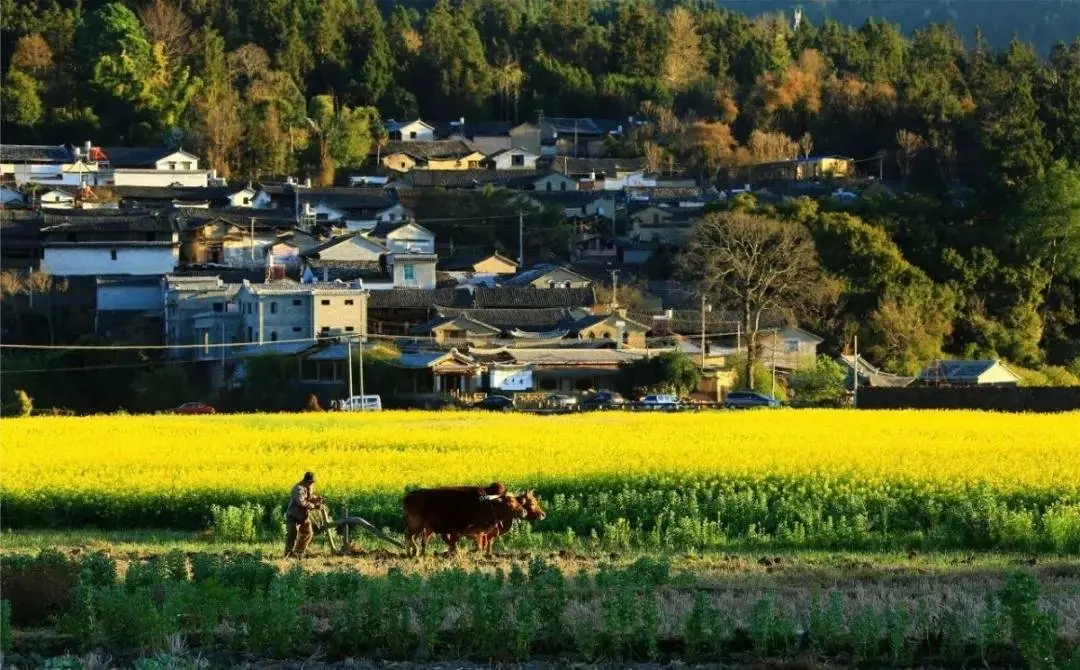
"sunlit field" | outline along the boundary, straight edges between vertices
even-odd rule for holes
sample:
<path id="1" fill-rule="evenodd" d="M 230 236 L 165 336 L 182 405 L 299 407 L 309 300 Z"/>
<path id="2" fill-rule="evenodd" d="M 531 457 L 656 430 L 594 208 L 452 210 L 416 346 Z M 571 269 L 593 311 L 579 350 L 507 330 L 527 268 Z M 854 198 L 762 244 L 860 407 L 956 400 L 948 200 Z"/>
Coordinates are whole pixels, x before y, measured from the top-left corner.
<path id="1" fill-rule="evenodd" d="M 967 412 L 860 412 L 823 410 L 659 415 L 614 413 L 551 417 L 508 414 L 387 412 L 363 415 L 251 415 L 184 417 L 33 418 L 2 421 L 5 525 L 20 527 L 201 528 L 212 504 L 257 503 L 271 509 L 282 504 L 290 485 L 307 469 L 318 472 L 322 493 L 392 528 L 398 521 L 400 496 L 407 488 L 500 480 L 515 488 L 536 488 L 545 501 L 550 516 L 536 529 L 583 534 L 619 526 L 634 532 L 671 532 L 712 537 L 770 537 L 798 543 L 818 537 L 841 544 L 897 534 L 983 546 L 1042 544 L 1069 546 L 1080 532 L 1080 414 L 1026 415 Z"/>

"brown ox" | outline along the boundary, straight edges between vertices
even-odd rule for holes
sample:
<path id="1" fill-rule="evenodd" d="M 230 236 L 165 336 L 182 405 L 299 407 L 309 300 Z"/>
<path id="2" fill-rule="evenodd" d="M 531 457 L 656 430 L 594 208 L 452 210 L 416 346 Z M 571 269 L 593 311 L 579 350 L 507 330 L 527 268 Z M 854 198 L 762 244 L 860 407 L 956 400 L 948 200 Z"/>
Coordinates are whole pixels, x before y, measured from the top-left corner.
<path id="1" fill-rule="evenodd" d="M 514 496 L 506 494 L 504 485 L 497 482 L 486 488 L 465 486 L 415 490 L 405 495 L 402 505 L 406 529 L 405 538 L 410 556 L 426 553 L 427 538 L 434 534 L 455 538 L 453 542 L 448 542 L 450 553 L 456 553 L 456 538 L 463 535 L 472 535 L 482 530 L 492 528 L 502 523 L 512 524 L 513 518 L 524 518 L 525 510 Z"/>
<path id="2" fill-rule="evenodd" d="M 509 518 L 496 524 L 490 528 L 479 529 L 474 532 L 461 534 L 473 537 L 478 550 L 488 555 L 492 554 L 492 546 L 495 539 L 511 530 L 513 523 L 513 518 Z M 524 494 L 516 496 L 516 500 L 523 509 L 525 513 L 523 518 L 530 520 L 541 520 L 545 518 L 546 514 L 540 504 L 539 499 L 533 490 L 529 490 Z M 443 539 L 449 545 L 455 546 L 460 536 L 456 535 L 443 535 Z"/>

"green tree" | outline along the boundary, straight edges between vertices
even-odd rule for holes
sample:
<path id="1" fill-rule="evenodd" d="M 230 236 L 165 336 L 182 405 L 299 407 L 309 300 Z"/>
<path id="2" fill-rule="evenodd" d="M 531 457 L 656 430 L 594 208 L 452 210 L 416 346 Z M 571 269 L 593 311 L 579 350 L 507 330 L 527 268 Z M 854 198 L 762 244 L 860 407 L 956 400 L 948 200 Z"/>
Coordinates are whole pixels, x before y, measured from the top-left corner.
<path id="1" fill-rule="evenodd" d="M 320 181 L 323 185 L 333 185 L 335 171 L 338 167 L 358 165 L 367 157 L 372 146 L 374 129 L 379 123 L 378 111 L 370 107 L 352 108 L 339 104 L 329 95 L 320 95 L 312 99 L 309 105 L 309 120 L 317 138 Z"/>
<path id="2" fill-rule="evenodd" d="M 619 364 L 619 386 L 622 392 L 630 396 L 641 393 L 662 392 L 685 396 L 697 389 L 700 378 L 700 371 L 692 359 L 683 352 L 670 352 Z"/>
<path id="3" fill-rule="evenodd" d="M 451 10 L 449 0 L 439 0 L 425 18 L 423 37 L 423 59 L 429 83 L 421 93 L 426 94 L 421 99 L 426 108 L 439 109 L 443 115 L 453 117 L 481 112 L 494 91 L 492 69 L 487 61 L 484 46 L 470 14 L 464 5 Z"/>
<path id="4" fill-rule="evenodd" d="M 349 60 L 354 66 L 358 64 L 349 87 L 350 95 L 354 104 L 373 106 L 379 105 L 391 85 L 394 71 L 390 46 L 387 36 L 383 19 L 374 0 L 361 0 L 357 20 L 348 37 L 352 49 Z"/>
<path id="5" fill-rule="evenodd" d="M 791 374 L 788 386 L 798 400 L 802 402 L 813 403 L 834 403 L 841 399 L 846 393 L 845 383 L 847 372 L 843 366 L 828 356 L 819 355 L 812 365 L 800 369 Z"/>
<path id="6" fill-rule="evenodd" d="M 5 122 L 26 127 L 37 125 L 43 118 L 44 111 L 37 84 L 31 76 L 13 67 L 3 77 L 2 91 L 0 89 L 0 107 L 2 107 L 2 117 Z"/>
<path id="7" fill-rule="evenodd" d="M 234 87 L 224 48 L 224 40 L 214 29 L 204 27 L 195 38 L 199 68 L 203 75 L 203 81 L 192 105 L 192 127 L 196 140 L 208 163 L 216 168 L 221 176 L 227 179 L 237 170 L 240 160 L 239 149 L 243 131 L 243 112 L 240 96 Z"/>
<path id="8" fill-rule="evenodd" d="M 1048 275 L 1046 290 L 1051 291 L 1060 279 L 1080 280 L 1080 168 L 1071 167 L 1062 160 L 1049 167 L 1044 177 L 1034 182 L 1024 195 L 1015 238 L 1023 252 L 1025 259 L 1043 269 Z"/>

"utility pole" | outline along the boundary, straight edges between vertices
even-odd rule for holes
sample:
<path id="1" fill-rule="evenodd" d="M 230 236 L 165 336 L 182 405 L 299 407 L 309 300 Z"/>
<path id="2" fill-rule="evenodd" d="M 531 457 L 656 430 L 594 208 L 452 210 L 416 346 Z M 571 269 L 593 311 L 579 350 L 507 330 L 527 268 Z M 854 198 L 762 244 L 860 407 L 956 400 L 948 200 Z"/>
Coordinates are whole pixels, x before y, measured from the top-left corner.
<path id="1" fill-rule="evenodd" d="M 700 312 L 701 318 L 700 345 L 701 352 L 700 359 L 700 365 L 702 372 L 704 372 L 706 363 L 706 312 L 709 307 L 706 302 L 706 296 L 703 291 L 701 298 L 701 308 Z"/>
<path id="2" fill-rule="evenodd" d="M 346 339 L 347 353 L 347 359 L 348 397 L 350 400 L 353 396 L 353 377 L 351 363 L 352 359 L 351 354 L 351 339 Z"/>
<path id="3" fill-rule="evenodd" d="M 858 347 L 858 342 L 857 335 L 854 336 L 854 350 L 853 373 L 853 407 L 857 407 L 858 387 L 858 366 L 859 362 Z"/>
<path id="4" fill-rule="evenodd" d="M 364 347 L 364 339 L 361 337 L 359 350 L 360 356 L 359 377 L 359 381 L 361 400 L 361 409 L 364 409 L 364 400 L 363 400 L 365 392 L 364 381 L 363 361 Z"/>
<path id="5" fill-rule="evenodd" d="M 771 390 L 770 394 L 775 400 L 776 376 L 776 351 L 778 343 L 778 331 L 774 329 L 773 333 L 772 352 Z"/>
<path id="6" fill-rule="evenodd" d="M 523 212 L 519 209 L 519 243 L 518 264 L 519 268 L 524 269 L 524 251 L 523 253 L 524 245 L 523 241 L 524 239 L 524 219 Z"/>
<path id="7" fill-rule="evenodd" d="M 611 310 L 613 313 L 618 306 L 617 294 L 619 269 L 611 269 L 610 272 L 612 276 L 612 289 Z"/>
<path id="8" fill-rule="evenodd" d="M 250 238 L 250 242 L 249 246 L 250 252 L 250 258 L 253 263 L 255 259 L 255 247 L 254 230 L 254 226 L 255 218 L 251 216 L 249 226 Z"/>

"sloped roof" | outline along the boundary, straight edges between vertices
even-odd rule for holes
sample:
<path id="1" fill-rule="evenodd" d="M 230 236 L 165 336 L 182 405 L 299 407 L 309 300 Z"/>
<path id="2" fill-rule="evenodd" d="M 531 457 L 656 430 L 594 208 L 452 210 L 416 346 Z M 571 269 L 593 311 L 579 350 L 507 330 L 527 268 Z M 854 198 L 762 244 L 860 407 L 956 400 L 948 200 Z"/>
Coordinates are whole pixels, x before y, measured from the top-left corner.
<path id="1" fill-rule="evenodd" d="M 113 168 L 120 167 L 141 168 L 154 167 L 157 161 L 177 151 L 166 147 L 101 147 L 102 151 Z"/>
<path id="2" fill-rule="evenodd" d="M 522 348 L 518 349 L 507 349 L 515 363 L 543 366 L 581 366 L 598 365 L 609 366 L 640 359 L 644 356 L 644 352 L 630 351 L 623 349 L 587 348 L 555 348 L 551 349 L 535 348 Z"/>
<path id="3" fill-rule="evenodd" d="M 524 271 L 505 281 L 505 284 L 515 286 L 527 286 L 536 280 L 546 275 L 559 270 L 568 273 L 577 277 L 584 281 L 593 281 L 593 279 L 562 265 L 539 265 Z"/>
<path id="4" fill-rule="evenodd" d="M 494 336 L 500 334 L 500 328 L 488 324 L 478 320 L 465 312 L 463 312 L 455 316 L 439 316 L 425 323 L 418 326 L 413 329 L 414 333 L 423 335 L 432 333 L 435 329 L 448 324 L 454 324 L 457 328 L 466 330 L 468 332 L 479 332 Z"/>
<path id="5" fill-rule="evenodd" d="M 529 287 L 499 287 L 495 288 L 475 287 L 474 292 L 475 306 L 485 308 L 531 308 L 554 307 L 588 307 L 596 304 L 595 292 L 592 287 L 582 288 L 551 288 L 537 289 Z"/>
<path id="6" fill-rule="evenodd" d="M 335 237 L 322 243 L 308 249 L 301 253 L 301 256 L 315 258 L 323 251 L 359 237 L 373 246 L 381 248 L 385 251 L 385 247 L 377 242 L 363 236 L 358 233 L 351 233 L 344 235 Z"/>
<path id="7" fill-rule="evenodd" d="M 388 132 L 400 131 L 401 129 L 413 124 L 418 123 L 430 129 L 434 130 L 433 126 L 418 118 L 417 119 L 397 121 L 398 120 L 390 119 L 385 123 L 385 127 Z"/>
<path id="8" fill-rule="evenodd" d="M 507 136 L 515 124 L 507 122 L 468 122 L 461 124 L 457 121 L 445 121 L 441 122 L 432 122 L 436 137 L 447 137 L 458 135 L 470 139 L 480 136 L 486 137 L 497 136 Z"/>
<path id="9" fill-rule="evenodd" d="M 580 319 L 567 321 L 560 325 L 568 329 L 571 334 L 576 334 L 583 330 L 611 319 L 622 320 L 628 325 L 636 326 L 640 330 L 644 332 L 650 330 L 650 326 L 627 317 L 621 317 L 617 314 L 597 314 L 587 316 Z"/>
<path id="10" fill-rule="evenodd" d="M 553 330 L 565 321 L 572 319 L 571 310 L 563 307 L 514 309 L 441 307 L 437 307 L 440 314 L 445 317 L 452 317 L 465 314 L 474 319 L 505 331 L 516 329 L 527 331 L 540 332 Z"/>
<path id="11" fill-rule="evenodd" d="M 601 174 L 613 176 L 618 172 L 634 172 L 644 170 L 646 165 L 645 157 L 633 158 L 580 158 L 559 156 L 552 159 L 551 167 L 554 171 L 565 174 L 588 174 L 594 172 Z"/>
<path id="12" fill-rule="evenodd" d="M 145 215 L 137 215 L 133 216 L 117 215 L 70 216 L 55 214 L 45 214 L 45 225 L 42 232 L 51 234 L 55 233 L 89 231 L 112 232 L 134 231 L 139 232 L 169 232 L 174 230 L 174 225 L 169 219 Z M 92 212 L 101 210 L 88 210 Z"/>
<path id="13" fill-rule="evenodd" d="M 24 162 L 43 163 L 62 163 L 71 162 L 74 158 L 73 153 L 64 145 L 28 145 L 2 144 L 0 148 L 0 162 L 7 162 L 20 163 Z"/>
<path id="14" fill-rule="evenodd" d="M 471 188 L 488 184 L 495 186 L 532 180 L 548 174 L 548 170 L 496 170 L 480 169 L 458 170 L 419 170 L 415 169 L 401 175 L 395 183 L 418 187 Z"/>
<path id="15" fill-rule="evenodd" d="M 928 366 L 920 372 L 918 379 L 926 381 L 943 381 L 951 383 L 962 383 L 975 382 L 984 374 L 993 368 L 998 367 L 1002 368 L 1018 382 L 1020 377 L 998 360 L 938 360 Z"/>
<path id="16" fill-rule="evenodd" d="M 458 306 L 468 307 L 472 302 L 472 294 L 467 290 L 452 288 L 432 289 L 394 288 L 385 290 L 372 291 L 369 296 L 368 305 L 369 309 L 431 309 L 437 305 Z"/>
<path id="17" fill-rule="evenodd" d="M 852 355 L 841 355 L 838 360 L 846 368 L 850 385 L 851 372 L 857 369 L 861 384 L 873 387 L 906 387 L 914 381 L 914 377 L 898 375 L 884 372 L 871 364 L 861 356 L 856 357 Z"/>
<path id="18" fill-rule="evenodd" d="M 110 189 L 119 197 L 125 200 L 141 200 L 164 201 L 180 200 L 187 201 L 211 201 L 225 198 L 235 191 L 227 187 L 157 187 L 135 186 L 114 186 Z"/>
<path id="19" fill-rule="evenodd" d="M 427 159 L 442 157 L 452 157 L 469 155 L 475 152 L 464 140 L 395 140 L 389 141 L 381 148 L 380 152 L 383 157 L 396 153 L 405 153 L 418 158 Z"/>
<path id="20" fill-rule="evenodd" d="M 479 254 L 468 256 L 440 259 L 438 263 L 438 269 L 448 271 L 471 271 L 476 264 L 487 259 L 496 258 L 516 266 L 517 262 L 496 252 L 485 254 Z"/>

